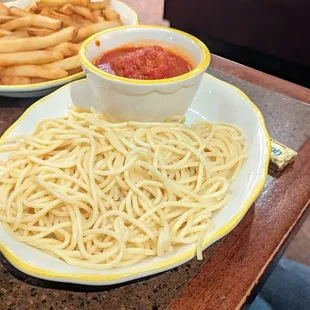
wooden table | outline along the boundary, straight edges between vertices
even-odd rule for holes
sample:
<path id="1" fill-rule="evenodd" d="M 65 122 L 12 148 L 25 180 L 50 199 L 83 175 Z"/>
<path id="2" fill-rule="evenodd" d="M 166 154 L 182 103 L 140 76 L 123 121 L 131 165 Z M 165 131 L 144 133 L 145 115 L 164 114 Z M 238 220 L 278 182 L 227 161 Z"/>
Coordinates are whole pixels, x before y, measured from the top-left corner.
<path id="1" fill-rule="evenodd" d="M 295 233 L 306 215 L 310 197 L 310 104 L 310 90 L 290 83 L 218 57 L 213 56 L 210 73 L 237 86 L 247 93 L 264 114 L 270 135 L 277 140 L 297 150 L 299 154 L 294 164 L 276 177 L 269 176 L 264 190 L 238 226 L 227 236 L 204 251 L 204 260 L 199 262 L 195 259 L 175 269 L 158 275 L 122 285 L 105 288 L 96 288 L 54 283 L 33 278 L 23 274 L 15 269 L 2 257 L 0 267 L 0 308 L 6 310 L 57 309 L 106 309 L 110 310 L 125 309 L 168 309 L 172 310 L 231 309 L 246 307 L 250 303 Z M 0 131 L 3 132 L 35 99 L 28 100 L 0 98 Z"/>

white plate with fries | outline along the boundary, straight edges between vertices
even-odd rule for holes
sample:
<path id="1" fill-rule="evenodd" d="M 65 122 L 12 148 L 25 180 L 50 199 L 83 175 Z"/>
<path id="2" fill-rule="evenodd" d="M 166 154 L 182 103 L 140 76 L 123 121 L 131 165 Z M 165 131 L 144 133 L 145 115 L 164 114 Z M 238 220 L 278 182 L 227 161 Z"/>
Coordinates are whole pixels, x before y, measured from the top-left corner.
<path id="1" fill-rule="evenodd" d="M 116 0 L 99 0 L 95 1 L 83 0 L 43 0 L 39 1 L 27 0 L 10 1 L 4 4 L 0 3 L 0 96 L 24 98 L 43 96 L 53 91 L 60 86 L 83 77 L 84 75 L 80 66 L 78 51 L 81 44 L 84 40 L 93 34 L 106 29 L 126 25 L 133 25 L 138 24 L 137 14 L 125 4 Z"/>

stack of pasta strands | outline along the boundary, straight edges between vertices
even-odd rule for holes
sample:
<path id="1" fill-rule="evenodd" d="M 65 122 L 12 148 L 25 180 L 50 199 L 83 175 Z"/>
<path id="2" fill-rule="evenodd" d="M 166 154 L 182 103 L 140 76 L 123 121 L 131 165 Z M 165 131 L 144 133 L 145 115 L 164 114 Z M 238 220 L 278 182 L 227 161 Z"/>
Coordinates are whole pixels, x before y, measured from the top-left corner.
<path id="1" fill-rule="evenodd" d="M 198 122 L 189 127 L 172 119 L 163 123 L 148 123 L 134 122 L 112 123 L 96 112 L 73 107 L 67 117 L 43 120 L 31 135 L 9 139 L 0 146 L 0 152 L 9 155 L 0 164 L 0 220 L 8 232 L 16 239 L 78 267 L 97 269 L 107 269 L 131 266 L 146 258 L 174 253 L 180 246 L 196 243 L 198 259 L 202 259 L 203 240 L 212 226 L 212 214 L 226 204 L 229 199 L 231 183 L 238 174 L 247 155 L 247 147 L 243 133 L 238 127 L 223 123 Z"/>
<path id="2" fill-rule="evenodd" d="M 0 3 L 0 78 L 1 84 L 8 85 L 21 85 L 45 82 L 64 78 L 82 71 L 80 64 L 78 53 L 81 43 L 90 36 L 105 29 L 121 26 L 120 15 L 109 7 L 109 0 L 104 0 L 100 2 L 91 2 L 87 0 L 41 0 L 28 9 L 23 9 L 16 7 L 8 7 Z"/>

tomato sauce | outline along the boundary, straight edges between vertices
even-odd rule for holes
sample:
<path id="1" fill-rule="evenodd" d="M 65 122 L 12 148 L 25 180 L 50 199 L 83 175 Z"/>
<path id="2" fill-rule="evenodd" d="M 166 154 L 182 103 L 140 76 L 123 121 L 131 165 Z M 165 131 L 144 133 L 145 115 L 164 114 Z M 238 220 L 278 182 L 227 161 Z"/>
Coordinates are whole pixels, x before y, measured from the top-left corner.
<path id="1" fill-rule="evenodd" d="M 154 80 L 170 78 L 182 75 L 192 70 L 192 66 L 183 58 L 178 55 L 159 46 L 155 45 L 148 46 L 128 46 L 117 48 L 102 54 L 95 62 L 96 67 L 110 74 L 130 79 L 147 80 Z"/>

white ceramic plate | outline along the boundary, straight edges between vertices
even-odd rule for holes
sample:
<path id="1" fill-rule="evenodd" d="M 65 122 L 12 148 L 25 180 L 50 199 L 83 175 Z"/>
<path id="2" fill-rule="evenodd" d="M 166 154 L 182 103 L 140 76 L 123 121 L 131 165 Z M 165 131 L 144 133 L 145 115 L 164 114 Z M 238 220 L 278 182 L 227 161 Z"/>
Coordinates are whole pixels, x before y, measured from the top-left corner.
<path id="1" fill-rule="evenodd" d="M 83 78 L 86 75 L 82 72 L 64 78 L 46 82 L 34 84 L 24 85 L 0 85 L 0 96 L 12 97 L 17 98 L 39 97 L 50 93 L 55 90 L 59 87 L 70 82 Z M 136 13 L 132 9 L 122 2 L 115 0 L 111 0 L 111 7 L 120 14 L 121 18 L 124 25 L 138 25 L 138 18 Z M 19 0 L 5 3 L 7 7 L 14 6 L 22 8 L 27 8 L 33 4 L 37 0 Z M 100 0 L 92 0 L 92 2 L 96 2 Z"/>
<path id="2" fill-rule="evenodd" d="M 258 109 L 242 91 L 209 75 L 205 74 L 196 97 L 186 115 L 188 125 L 194 121 L 204 119 L 211 121 L 220 121 L 230 123 L 238 126 L 245 132 L 249 145 L 249 156 L 236 180 L 232 186 L 232 197 L 228 203 L 213 216 L 215 229 L 206 236 L 203 245 L 204 249 L 228 233 L 238 224 L 259 194 L 266 180 L 270 153 L 270 143 L 263 117 Z M 180 248 L 175 252 L 164 257 L 156 257 L 144 260 L 131 267 L 114 269 L 106 271 L 98 270 L 91 270 L 73 267 L 38 250 L 17 241 L 8 235 L 0 223 L 0 249 L 5 256 L 15 267 L 23 272 L 36 277 L 56 281 L 93 285 L 109 285 L 124 282 L 164 271 L 180 265 L 193 258 L 195 254 L 195 244 L 187 245 Z M 67 115 L 69 106 L 73 104 L 87 108 L 92 105 L 96 107 L 95 100 L 87 80 L 83 79 L 62 87 L 53 93 L 35 103 L 22 115 L 18 121 L 9 128 L 1 139 L 24 134 L 30 134 L 34 129 L 39 121 L 47 118 Z"/>

